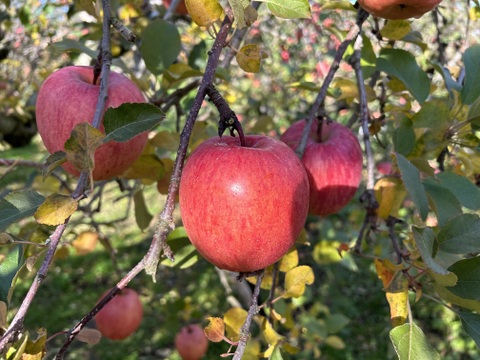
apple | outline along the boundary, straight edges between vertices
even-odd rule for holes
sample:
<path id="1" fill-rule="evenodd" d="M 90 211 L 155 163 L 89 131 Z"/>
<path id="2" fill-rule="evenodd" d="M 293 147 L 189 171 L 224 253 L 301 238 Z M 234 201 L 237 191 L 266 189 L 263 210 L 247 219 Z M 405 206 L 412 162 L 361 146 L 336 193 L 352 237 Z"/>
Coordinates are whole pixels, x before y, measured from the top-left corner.
<path id="1" fill-rule="evenodd" d="M 308 137 L 305 151 L 302 160 L 308 175 L 310 186 L 310 214 L 323 216 L 337 212 L 345 206 L 352 198 L 358 189 L 362 175 L 362 166 L 363 162 L 361 149 L 358 139 L 349 128 L 337 123 L 323 121 L 321 132 L 317 132 L 319 122 L 315 120 L 312 124 Z M 297 148 L 306 124 L 306 120 L 300 120 L 289 127 L 280 139 L 293 149 Z"/>
<path id="2" fill-rule="evenodd" d="M 124 288 L 99 311 L 95 316 L 96 327 L 104 337 L 114 340 L 121 340 L 126 338 L 136 331 L 140 326 L 143 316 L 143 307 L 138 294 L 135 290 L 128 288 Z M 108 294 L 110 290 L 108 290 L 100 297 L 99 301 Z"/>
<path id="3" fill-rule="evenodd" d="M 179 4 L 176 9 L 176 13 L 177 13 L 181 15 L 186 15 L 189 13 L 185 4 L 185 0 L 181 0 Z M 166 9 L 168 9 L 170 6 L 173 0 L 164 0 L 163 2 Z"/>
<path id="4" fill-rule="evenodd" d="M 187 235 L 200 254 L 219 268 L 236 272 L 251 272 L 262 269 L 276 262 L 287 252 L 297 239 L 304 225 L 308 213 L 309 187 L 307 174 L 301 162 L 293 151 L 280 141 L 266 136 L 258 135 L 245 136 L 245 146 L 241 146 L 239 138 L 227 136 L 221 138 L 215 137 L 205 141 L 196 148 L 187 161 L 180 181 L 179 196 L 180 212 Z"/>
<path id="5" fill-rule="evenodd" d="M 204 356 L 208 349 L 208 345 L 209 345 L 207 337 L 205 336 L 203 328 L 197 324 L 191 324 L 181 328 L 175 337 L 175 347 L 183 360 L 200 360 Z"/>
<path id="6" fill-rule="evenodd" d="M 374 16 L 386 19 L 395 20 L 414 18 L 419 18 L 426 13 L 434 9 L 442 0 L 357 0 L 361 7 Z"/>
<path id="7" fill-rule="evenodd" d="M 51 153 L 62 150 L 66 141 L 70 136 L 72 129 L 81 122 L 92 122 L 100 89 L 99 84 L 93 84 L 93 67 L 69 66 L 53 72 L 44 82 L 40 88 L 36 103 L 36 119 L 39 133 L 47 150 Z M 148 132 L 140 134 L 126 142 L 119 142 L 111 141 L 99 147 L 95 154 L 95 166 L 93 173 L 93 180 L 105 180 L 121 175 L 140 155 L 148 140 Z M 112 71 L 109 77 L 108 98 L 106 104 L 106 108 L 119 106 L 124 103 L 138 103 L 145 102 L 145 98 L 142 93 L 134 83 L 123 75 Z M 64 170 L 78 177 L 79 171 L 68 162 L 63 164 Z M 105 131 L 102 126 L 101 131 Z"/>

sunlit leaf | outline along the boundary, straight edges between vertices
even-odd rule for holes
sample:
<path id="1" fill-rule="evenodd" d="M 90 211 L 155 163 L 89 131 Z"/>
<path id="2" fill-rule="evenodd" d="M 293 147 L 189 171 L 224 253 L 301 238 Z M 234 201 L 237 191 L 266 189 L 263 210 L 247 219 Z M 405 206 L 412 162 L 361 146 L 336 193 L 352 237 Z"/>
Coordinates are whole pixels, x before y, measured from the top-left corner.
<path id="1" fill-rule="evenodd" d="M 409 21 L 405 20 L 392 20 L 385 23 L 380 32 L 382 36 L 388 39 L 395 40 L 399 40 L 403 39 L 406 35 L 410 33 L 411 29 L 411 25 Z"/>
<path id="2" fill-rule="evenodd" d="M 308 266 L 303 265 L 294 268 L 288 271 L 285 276 L 285 289 L 284 298 L 292 297 L 296 298 L 302 296 L 305 291 L 305 286 L 313 284 L 314 280 L 314 274 L 312 268 Z"/>
<path id="3" fill-rule="evenodd" d="M 282 258 L 280 261 L 279 266 L 279 271 L 284 272 L 286 272 L 293 268 L 297 266 L 299 261 L 298 254 L 298 250 L 297 252 L 296 248 L 291 248 Z"/>
<path id="4" fill-rule="evenodd" d="M 72 242 L 72 246 L 73 246 L 77 253 L 77 254 L 82 255 L 90 253 L 95 249 L 98 239 L 98 233 L 91 231 L 84 231 L 77 236 Z"/>
<path id="5" fill-rule="evenodd" d="M 38 208 L 34 215 L 36 221 L 40 224 L 55 226 L 62 224 L 77 210 L 78 206 L 78 202 L 69 196 L 64 195 L 60 194 L 53 194 L 48 196 L 44 203 Z"/>
<path id="6" fill-rule="evenodd" d="M 110 108 L 105 112 L 103 124 L 105 128 L 105 132 L 106 136 L 103 142 L 107 142 L 113 140 L 119 142 L 125 142 L 142 133 L 151 129 L 162 121 L 165 117 L 162 111 L 157 107 L 153 105 L 144 103 L 124 103 L 116 108 Z"/>
<path id="7" fill-rule="evenodd" d="M 72 131 L 69 139 L 65 143 L 66 159 L 80 171 L 92 171 L 94 167 L 94 153 L 97 148 L 101 146 L 105 135 L 99 130 L 93 127 L 91 124 L 84 122 L 76 125 Z"/>
<path id="8" fill-rule="evenodd" d="M 34 214 L 37 209 L 45 200 L 45 198 L 37 192 L 29 190 L 25 190 L 23 191 L 14 191 L 9 193 L 2 199 L 0 199 L 0 231 L 6 230 L 8 226 L 22 219 Z"/>
<path id="9" fill-rule="evenodd" d="M 43 165 L 42 169 L 43 179 L 45 180 L 46 177 L 51 174 L 52 171 L 62 164 L 67 161 L 66 158 L 66 153 L 63 151 L 57 151 L 48 156 Z"/>
<path id="10" fill-rule="evenodd" d="M 267 57 L 266 53 L 262 50 L 259 45 L 253 44 L 247 44 L 242 47 L 236 55 L 236 59 L 238 64 L 244 71 L 252 73 L 256 73 L 260 71 L 261 63 L 262 59 Z"/>
<path id="11" fill-rule="evenodd" d="M 228 0 L 233 12 L 234 23 L 232 25 L 234 28 L 241 29 L 252 24 L 252 23 L 256 21 L 258 15 L 257 12 L 250 3 L 250 0 Z"/>
<path id="12" fill-rule="evenodd" d="M 22 360 L 39 360 L 43 359 L 46 351 L 47 332 L 45 328 L 40 328 L 37 332 L 37 337 L 35 340 L 29 339 L 28 340 L 25 347 L 25 351 L 23 355 Z"/>
<path id="13" fill-rule="evenodd" d="M 218 0 L 185 0 L 186 7 L 194 22 L 199 26 L 203 26 L 207 27 L 216 21 L 220 19 L 223 14 L 223 9 L 221 5 Z"/>
<path id="14" fill-rule="evenodd" d="M 287 19 L 304 18 L 310 18 L 311 16 L 310 6 L 308 0 L 291 0 L 287 1 L 281 0 L 261 0 L 267 3 L 269 9 L 274 15 L 278 17 Z"/>
<path id="15" fill-rule="evenodd" d="M 460 306 L 464 308 L 480 312 L 480 301 L 473 300 L 469 299 L 465 299 L 454 294 L 446 288 L 446 287 L 434 284 L 435 290 L 440 298 L 447 302 Z"/>
<path id="16" fill-rule="evenodd" d="M 266 340 L 268 344 L 274 346 L 285 339 L 285 337 L 279 334 L 272 326 L 270 322 L 267 318 L 263 317 L 262 320 L 261 327 L 262 333 Z"/>
<path id="17" fill-rule="evenodd" d="M 166 258 L 161 261 L 162 266 L 174 267 L 178 267 L 181 269 L 187 268 L 193 265 L 197 262 L 199 257 L 198 253 L 195 248 L 191 243 L 187 235 L 184 227 L 176 227 L 167 237 L 167 243 L 175 255 L 175 261 L 173 262 Z"/>
<path id="18" fill-rule="evenodd" d="M 247 311 L 241 308 L 233 307 L 235 308 L 231 308 L 225 312 L 223 320 L 224 320 L 227 336 L 230 340 L 234 341 L 238 341 L 240 337 L 240 331 L 248 315 Z"/>
<path id="19" fill-rule="evenodd" d="M 386 219 L 390 216 L 397 217 L 399 209 L 401 208 L 402 204 L 407 192 L 401 180 L 397 178 L 393 177 L 385 177 L 378 180 L 374 187 L 375 192 L 375 196 L 379 205 L 377 209 L 377 215 L 381 218 Z"/>
<path id="20" fill-rule="evenodd" d="M 401 272 L 396 272 L 388 285 L 385 289 L 386 293 L 386 298 L 389 305 L 390 311 L 390 315 L 391 321 L 393 326 L 398 326 L 404 324 L 408 315 L 408 282 L 403 273 Z"/>
<path id="21" fill-rule="evenodd" d="M 214 317 L 206 317 L 209 322 L 209 323 L 205 329 L 204 331 L 206 336 L 210 341 L 215 342 L 221 342 L 224 338 L 225 329 L 225 325 L 223 320 L 222 318 Z"/>
<path id="22" fill-rule="evenodd" d="M 440 355 L 429 345 L 423 332 L 415 323 L 407 323 L 396 327 L 390 331 L 390 338 L 393 344 L 399 360 L 409 360 L 413 359 L 432 360 L 440 360 Z"/>

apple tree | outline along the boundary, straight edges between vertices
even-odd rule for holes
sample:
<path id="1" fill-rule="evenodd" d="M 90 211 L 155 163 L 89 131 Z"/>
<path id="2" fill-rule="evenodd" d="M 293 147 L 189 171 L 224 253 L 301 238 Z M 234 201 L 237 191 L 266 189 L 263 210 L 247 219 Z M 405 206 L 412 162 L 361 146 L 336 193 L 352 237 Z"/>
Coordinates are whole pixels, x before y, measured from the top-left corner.
<path id="1" fill-rule="evenodd" d="M 3 0 L 0 5 L 0 245 L 0 352 L 5 359 L 143 358 L 190 359 L 229 357 L 236 359 L 385 358 L 480 359 L 480 244 L 478 240 L 480 199 L 480 88 L 479 1 L 439 1 L 177 0 L 40 2 Z M 107 147 L 120 144 L 123 150 L 102 151 Z M 119 161 L 124 168 L 110 171 Z"/>

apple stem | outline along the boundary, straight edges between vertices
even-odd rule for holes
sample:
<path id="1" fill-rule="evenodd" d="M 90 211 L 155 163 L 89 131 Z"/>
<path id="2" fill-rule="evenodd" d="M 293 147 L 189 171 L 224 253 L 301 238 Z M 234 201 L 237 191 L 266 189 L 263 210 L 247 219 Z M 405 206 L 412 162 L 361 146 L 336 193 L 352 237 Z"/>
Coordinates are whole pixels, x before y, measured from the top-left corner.
<path id="1" fill-rule="evenodd" d="M 218 130 L 219 137 L 222 137 L 223 134 L 228 128 L 231 136 L 235 136 L 234 131 L 237 131 L 240 139 L 241 146 L 246 146 L 246 142 L 245 137 L 242 126 L 235 113 L 229 106 L 224 98 L 220 94 L 213 84 L 211 83 L 206 86 L 206 93 L 209 97 L 210 101 L 214 104 L 218 111 L 220 115 Z"/>
<path id="2" fill-rule="evenodd" d="M 322 138 L 323 124 L 323 119 L 322 117 L 318 117 L 317 120 L 317 130 L 316 134 L 317 136 L 317 140 L 318 142 L 322 142 Z"/>

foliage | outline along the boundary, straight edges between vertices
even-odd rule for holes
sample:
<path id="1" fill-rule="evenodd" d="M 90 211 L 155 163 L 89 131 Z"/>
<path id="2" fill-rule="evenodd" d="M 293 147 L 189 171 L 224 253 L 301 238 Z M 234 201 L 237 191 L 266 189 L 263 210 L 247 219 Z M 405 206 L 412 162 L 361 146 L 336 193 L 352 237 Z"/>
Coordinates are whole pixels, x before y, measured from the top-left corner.
<path id="1" fill-rule="evenodd" d="M 211 267 L 192 247 L 176 211 L 166 242 L 177 260 L 172 263 L 166 252 L 152 280 L 142 274 L 128 279 L 139 292 L 145 305 L 145 318 L 139 331 L 120 344 L 104 339 L 94 345 L 88 332 L 68 349 L 69 358 L 152 358 L 180 359 L 173 347 L 175 332 L 187 323 L 202 322 L 211 341 L 207 359 L 234 352 L 244 334 L 243 324 L 251 313 L 253 322 L 243 359 L 331 358 L 336 359 L 411 358 L 478 359 L 480 324 L 480 270 L 478 233 L 480 229 L 479 150 L 480 112 L 478 2 L 463 3 L 444 1 L 438 8 L 419 19 L 389 21 L 368 17 L 358 37 L 352 36 L 358 11 L 349 1 L 263 1 L 257 12 L 250 1 L 187 0 L 187 7 L 194 16 L 170 13 L 161 2 L 118 1 L 111 4 L 114 19 L 111 41 L 112 66 L 130 77 L 148 97 L 150 104 L 126 104 L 105 114 L 106 135 L 83 123 L 65 147 L 66 154 L 47 155 L 38 137 L 24 135 L 34 120 L 34 98 L 43 80 L 56 69 L 71 64 L 95 64 L 102 35 L 103 10 L 100 1 L 46 2 L 30 1 L 0 3 L 0 56 L 0 96 L 0 157 L 0 326 L 4 335 L 31 289 L 40 284 L 19 333 L 2 355 L 11 360 L 27 353 L 32 359 L 53 358 L 64 342 L 64 334 L 93 309 L 100 293 L 120 282 L 142 260 L 163 219 L 152 216 L 168 206 L 170 179 L 175 179 L 175 164 L 189 130 L 188 152 L 217 132 L 219 114 L 213 105 L 196 101 L 203 78 L 213 71 L 216 87 L 240 120 L 245 133 L 263 133 L 277 138 L 295 120 L 314 116 L 348 125 L 364 141 L 365 179 L 354 200 L 338 213 L 324 218 L 310 217 L 298 242 L 280 261 L 259 274 L 249 274 L 239 282 L 234 275 Z M 93 152 L 103 141 L 124 141 L 143 131 L 150 131 L 150 140 L 141 157 L 121 178 L 85 187 L 80 196 L 74 189 L 81 182 L 58 167 L 66 157 L 82 157 L 78 167 L 88 172 L 93 168 Z M 225 17 L 233 14 L 235 19 L 218 66 L 208 66 Z M 249 312 L 253 291 L 259 289 L 258 306 Z M 324 83 L 327 87 L 324 102 L 314 105 Z M 193 115 L 197 118 L 192 130 L 185 126 Z M 387 173 L 380 172 L 380 163 L 392 165 Z M 327 76 L 338 61 L 334 79 Z M 348 46 L 344 55 L 340 54 L 344 40 Z M 361 72 L 355 71 L 358 53 Z M 54 258 L 49 270 L 45 260 Z"/>

